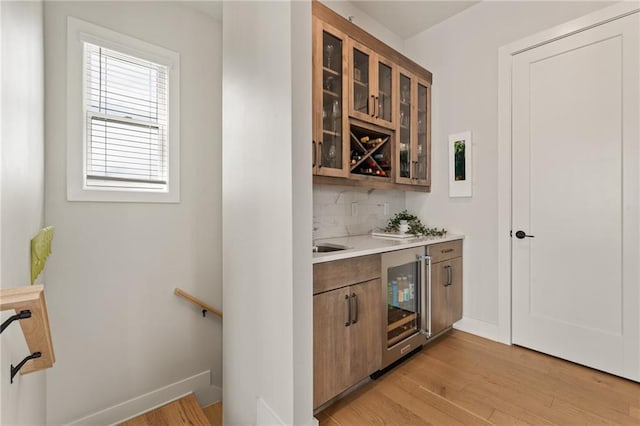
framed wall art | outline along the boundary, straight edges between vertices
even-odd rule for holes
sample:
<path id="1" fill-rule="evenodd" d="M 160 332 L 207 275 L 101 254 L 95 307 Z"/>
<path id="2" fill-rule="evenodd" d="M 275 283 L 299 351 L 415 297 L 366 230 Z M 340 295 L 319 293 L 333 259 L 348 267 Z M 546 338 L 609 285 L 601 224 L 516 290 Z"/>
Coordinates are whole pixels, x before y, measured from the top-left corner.
<path id="1" fill-rule="evenodd" d="M 472 197 L 472 139 L 470 130 L 465 132 L 449 135 L 448 141 L 449 145 L 449 197 Z"/>

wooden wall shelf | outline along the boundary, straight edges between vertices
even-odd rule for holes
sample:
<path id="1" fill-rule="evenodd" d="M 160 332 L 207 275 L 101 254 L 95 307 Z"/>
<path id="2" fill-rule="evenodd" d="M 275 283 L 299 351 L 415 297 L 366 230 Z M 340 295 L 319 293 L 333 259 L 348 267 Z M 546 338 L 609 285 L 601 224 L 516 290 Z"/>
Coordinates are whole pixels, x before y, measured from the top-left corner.
<path id="1" fill-rule="evenodd" d="M 24 310 L 28 310 L 32 313 L 30 318 L 19 320 L 30 353 L 40 352 L 41 356 L 26 363 L 20 372 L 24 374 L 52 367 L 55 361 L 54 353 L 45 298 L 43 285 L 29 286 L 5 289 L 0 289 L 0 311 L 13 310 L 17 313 Z"/>

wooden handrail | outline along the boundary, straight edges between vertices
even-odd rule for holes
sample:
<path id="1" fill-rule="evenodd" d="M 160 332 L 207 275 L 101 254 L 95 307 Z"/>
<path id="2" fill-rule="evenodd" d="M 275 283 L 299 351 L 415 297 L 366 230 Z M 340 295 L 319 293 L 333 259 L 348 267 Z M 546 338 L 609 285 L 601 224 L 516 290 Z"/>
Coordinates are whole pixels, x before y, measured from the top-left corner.
<path id="1" fill-rule="evenodd" d="M 19 320 L 28 348 L 33 353 L 40 352 L 41 356 L 26 363 L 20 372 L 24 374 L 52 367 L 55 360 L 46 304 L 44 294 L 44 289 L 43 285 L 29 286 L 5 289 L 0 289 L 0 311 L 13 309 L 17 312 L 28 310 L 31 314 L 30 318 L 23 319 Z"/>
<path id="2" fill-rule="evenodd" d="M 193 296 L 178 288 L 175 287 L 174 294 L 187 300 L 203 309 L 203 315 L 207 312 L 211 312 L 212 313 L 220 318 L 222 318 L 223 315 L 221 311 L 209 305 L 197 298 Z"/>

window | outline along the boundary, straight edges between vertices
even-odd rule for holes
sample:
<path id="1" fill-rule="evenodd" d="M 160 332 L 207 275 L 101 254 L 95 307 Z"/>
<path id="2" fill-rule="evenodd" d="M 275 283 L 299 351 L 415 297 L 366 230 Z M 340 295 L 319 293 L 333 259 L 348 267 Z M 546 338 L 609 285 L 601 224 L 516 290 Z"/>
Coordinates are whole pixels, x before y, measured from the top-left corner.
<path id="1" fill-rule="evenodd" d="M 130 187 L 162 189 L 166 186 L 167 174 L 167 133 L 167 67 L 84 42 L 85 62 L 84 66 L 86 126 L 86 186 Z"/>
<path id="2" fill-rule="evenodd" d="M 179 202 L 179 197 L 178 86 L 178 61 L 177 54 L 141 41 L 70 17 L 68 23 L 68 168 L 67 191 L 69 201 Z"/>

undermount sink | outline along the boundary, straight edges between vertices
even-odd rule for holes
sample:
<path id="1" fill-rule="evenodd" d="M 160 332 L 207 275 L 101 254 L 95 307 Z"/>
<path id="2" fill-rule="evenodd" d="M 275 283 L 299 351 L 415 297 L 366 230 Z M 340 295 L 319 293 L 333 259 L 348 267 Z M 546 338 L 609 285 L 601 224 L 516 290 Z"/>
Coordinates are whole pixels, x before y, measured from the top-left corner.
<path id="1" fill-rule="evenodd" d="M 348 247 L 341 245 L 337 244 L 323 243 L 322 244 L 318 244 L 313 246 L 313 253 L 324 253 L 338 251 L 348 249 Z"/>

